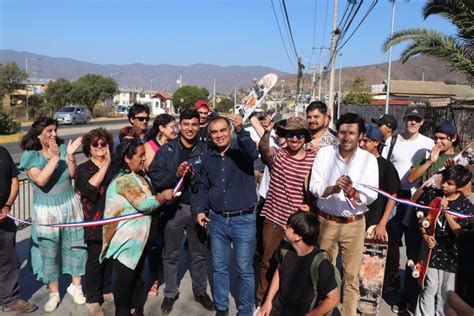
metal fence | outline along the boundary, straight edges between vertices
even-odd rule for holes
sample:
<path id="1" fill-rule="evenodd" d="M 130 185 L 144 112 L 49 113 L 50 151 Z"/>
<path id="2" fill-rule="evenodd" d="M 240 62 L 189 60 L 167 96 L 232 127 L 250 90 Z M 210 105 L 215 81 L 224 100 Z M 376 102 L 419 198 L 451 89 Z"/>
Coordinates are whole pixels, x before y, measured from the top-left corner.
<path id="1" fill-rule="evenodd" d="M 474 107 L 458 106 L 449 106 L 439 107 L 423 106 L 420 108 L 424 111 L 425 121 L 421 131 L 424 135 L 431 137 L 436 126 L 442 122 L 447 121 L 454 123 L 458 128 L 461 141 L 460 142 L 461 147 L 465 146 L 474 139 Z M 375 105 L 341 105 L 341 114 L 350 112 L 357 113 L 363 118 L 366 123 L 370 123 L 372 118 L 377 118 L 384 114 L 384 105 L 377 106 Z M 403 129 L 404 124 L 403 119 L 404 112 L 406 111 L 407 107 L 406 105 L 390 105 L 389 110 L 389 114 L 391 114 L 397 119 L 398 125 L 398 129 L 395 133 L 400 133 Z"/>

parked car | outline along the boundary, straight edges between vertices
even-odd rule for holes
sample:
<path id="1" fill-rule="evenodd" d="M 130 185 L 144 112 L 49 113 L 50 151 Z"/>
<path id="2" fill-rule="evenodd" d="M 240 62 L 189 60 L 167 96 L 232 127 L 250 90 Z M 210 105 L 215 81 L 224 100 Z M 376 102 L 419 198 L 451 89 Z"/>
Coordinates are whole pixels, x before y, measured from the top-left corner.
<path id="1" fill-rule="evenodd" d="M 117 105 L 115 108 L 115 112 L 116 114 L 125 116 L 127 115 L 129 110 L 131 107 L 131 105 Z"/>
<path id="2" fill-rule="evenodd" d="M 69 124 L 74 125 L 78 123 L 83 123 L 88 124 L 92 118 L 92 114 L 88 108 L 84 106 L 74 105 L 70 105 L 62 108 L 54 114 L 53 118 L 58 121 L 58 124 Z"/>

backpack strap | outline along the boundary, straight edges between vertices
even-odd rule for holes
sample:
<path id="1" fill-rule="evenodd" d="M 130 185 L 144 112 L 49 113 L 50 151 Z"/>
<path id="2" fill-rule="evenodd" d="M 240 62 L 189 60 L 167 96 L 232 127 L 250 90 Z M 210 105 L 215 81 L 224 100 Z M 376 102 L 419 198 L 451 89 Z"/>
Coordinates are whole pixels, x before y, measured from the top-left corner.
<path id="1" fill-rule="evenodd" d="M 386 160 L 390 161 L 391 156 L 396 142 L 397 140 L 398 134 L 393 136 L 392 136 L 389 149 Z"/>
<path id="2" fill-rule="evenodd" d="M 318 297 L 318 285 L 319 271 L 319 267 L 322 261 L 326 259 L 330 262 L 332 262 L 332 257 L 330 253 L 325 250 L 321 249 L 315 256 L 313 259 L 311 266 L 311 278 L 313 286 L 314 296 L 310 306 L 310 311 L 314 309 L 316 306 L 317 301 Z"/>

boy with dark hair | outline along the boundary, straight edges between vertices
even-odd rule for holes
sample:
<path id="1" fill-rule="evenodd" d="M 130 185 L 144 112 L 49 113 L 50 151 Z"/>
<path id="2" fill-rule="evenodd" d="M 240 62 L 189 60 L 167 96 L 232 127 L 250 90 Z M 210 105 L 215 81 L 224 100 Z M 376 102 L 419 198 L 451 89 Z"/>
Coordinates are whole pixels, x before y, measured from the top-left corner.
<path id="1" fill-rule="evenodd" d="M 287 243 L 283 243 L 276 255 L 279 265 L 274 274 L 265 302 L 258 312 L 258 316 L 297 315 L 322 315 L 332 311 L 339 302 L 340 295 L 335 273 L 335 268 L 326 256 L 318 264 L 314 264 L 316 257 L 327 254 L 317 246 L 317 241 L 319 234 L 319 225 L 318 218 L 312 213 L 299 211 L 290 215 L 285 232 L 285 239 Z M 314 275 L 317 275 L 317 284 L 314 284 Z"/>
<path id="2" fill-rule="evenodd" d="M 130 109 L 127 116 L 129 121 L 132 126 L 140 130 L 141 131 L 140 138 L 143 139 L 147 131 L 148 127 L 148 123 L 150 119 L 150 110 L 149 106 L 143 104 L 135 103 Z"/>
<path id="3" fill-rule="evenodd" d="M 449 214 L 442 212 L 436 222 L 436 231 L 434 237 L 427 234 L 425 229 L 420 224 L 420 231 L 424 241 L 432 251 L 431 257 L 425 281 L 425 287 L 419 294 L 415 315 L 444 315 L 443 307 L 447 297 L 447 292 L 454 289 L 455 276 L 454 269 L 457 262 L 458 252 L 456 241 L 458 236 L 469 223 L 468 219 L 455 218 Z M 420 204 L 427 205 L 437 197 L 442 197 L 441 202 L 441 207 L 443 208 L 470 215 L 474 214 L 474 207 L 470 202 L 460 191 L 468 184 L 471 178 L 471 174 L 466 167 L 459 165 L 454 165 L 442 171 L 442 175 L 441 190 L 430 190 L 424 193 L 420 199 Z"/>

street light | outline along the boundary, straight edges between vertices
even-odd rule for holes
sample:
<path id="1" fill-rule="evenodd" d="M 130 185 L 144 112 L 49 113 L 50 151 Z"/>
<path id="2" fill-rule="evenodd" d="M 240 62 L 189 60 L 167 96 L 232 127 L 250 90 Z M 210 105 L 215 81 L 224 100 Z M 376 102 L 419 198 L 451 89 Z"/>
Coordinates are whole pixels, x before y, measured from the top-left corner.
<path id="1" fill-rule="evenodd" d="M 389 51 L 388 74 L 387 77 L 386 100 L 385 105 L 385 114 L 388 114 L 389 100 L 390 93 L 391 73 L 392 52 L 392 46 L 390 46 Z M 393 35 L 394 26 L 395 8 L 395 0 L 390 0 L 388 1 L 392 3 L 392 11 L 391 26 L 391 30 L 390 37 L 394 36 Z"/>
<path id="2" fill-rule="evenodd" d="M 156 79 L 151 79 L 150 82 L 150 91 L 153 91 L 153 81 L 159 80 L 155 78 Z"/>
<path id="3" fill-rule="evenodd" d="M 29 110 L 28 97 L 29 99 L 28 91 L 29 87 L 28 86 L 29 81 L 28 66 L 28 61 L 40 60 L 43 58 L 39 57 L 34 57 L 36 58 L 26 58 L 25 61 L 25 71 L 27 76 L 25 88 L 26 96 L 26 121 L 30 120 L 29 119 Z"/>

